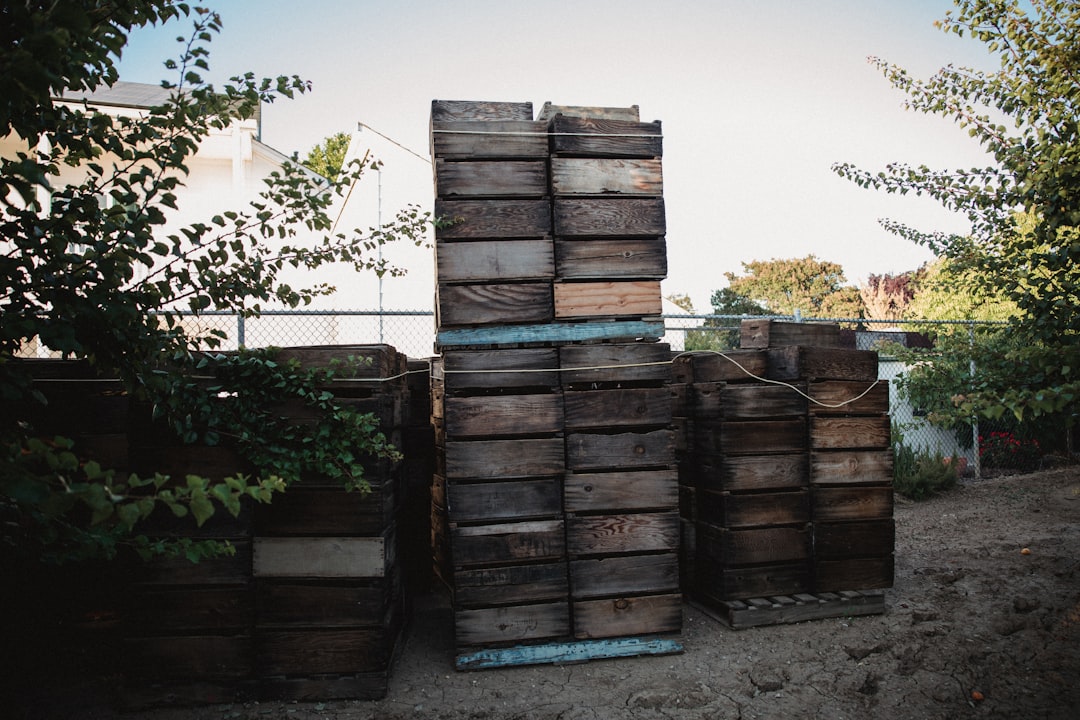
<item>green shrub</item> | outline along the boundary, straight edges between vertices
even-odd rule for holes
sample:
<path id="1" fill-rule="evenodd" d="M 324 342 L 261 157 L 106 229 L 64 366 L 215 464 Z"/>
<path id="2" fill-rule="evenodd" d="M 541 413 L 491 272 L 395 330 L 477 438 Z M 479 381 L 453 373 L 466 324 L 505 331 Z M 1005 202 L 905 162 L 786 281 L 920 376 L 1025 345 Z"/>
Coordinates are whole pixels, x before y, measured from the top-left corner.
<path id="1" fill-rule="evenodd" d="M 924 500 L 935 494 L 952 489 L 957 484 L 959 463 L 944 457 L 940 453 L 928 454 L 920 454 L 904 444 L 901 431 L 894 425 L 893 432 L 894 462 L 894 476 L 893 483 L 894 491 L 905 497 L 915 500 Z"/>

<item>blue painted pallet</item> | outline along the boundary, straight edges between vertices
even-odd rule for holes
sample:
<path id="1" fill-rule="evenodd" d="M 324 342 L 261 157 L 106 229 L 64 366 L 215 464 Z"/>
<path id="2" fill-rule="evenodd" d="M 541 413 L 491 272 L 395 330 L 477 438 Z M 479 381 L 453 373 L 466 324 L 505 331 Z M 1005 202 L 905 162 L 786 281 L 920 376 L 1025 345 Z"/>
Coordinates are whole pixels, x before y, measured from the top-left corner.
<path id="1" fill-rule="evenodd" d="M 646 655 L 664 655 L 681 653 L 685 648 L 675 640 L 655 638 L 616 638 L 612 639 L 565 642 L 483 650 L 458 655 L 454 662 L 457 670 L 477 670 L 538 664 L 575 663 L 601 659 L 608 659 Z"/>
<path id="2" fill-rule="evenodd" d="M 606 340 L 659 340 L 664 334 L 664 324 L 662 320 L 628 320 L 618 321 L 543 324 L 539 325 L 514 325 L 468 328 L 440 329 L 437 334 L 436 345 L 441 349 L 482 346 L 513 346 L 556 343 L 591 342 Z"/>

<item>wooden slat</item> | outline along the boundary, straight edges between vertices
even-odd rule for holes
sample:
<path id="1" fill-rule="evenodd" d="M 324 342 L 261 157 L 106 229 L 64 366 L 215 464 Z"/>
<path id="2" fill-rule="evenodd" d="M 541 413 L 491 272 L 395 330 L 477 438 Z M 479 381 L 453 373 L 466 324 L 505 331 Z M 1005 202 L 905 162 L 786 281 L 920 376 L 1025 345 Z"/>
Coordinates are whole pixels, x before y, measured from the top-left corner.
<path id="1" fill-rule="evenodd" d="M 568 430 L 578 430 L 594 428 L 669 426 L 672 418 L 670 397 L 666 388 L 627 388 L 623 389 L 587 391 L 569 391 L 564 394 L 565 416 L 565 425 Z"/>
<path id="2" fill-rule="evenodd" d="M 700 520 L 728 528 L 741 528 L 787 524 L 809 523 L 810 517 L 809 493 L 803 489 L 783 492 L 747 493 L 717 493 L 703 490 L 698 498 Z"/>
<path id="3" fill-rule="evenodd" d="M 530 645 L 506 648 L 495 648 L 460 654 L 455 661 L 457 670 L 473 670 L 541 664 L 568 664 L 600 659 L 683 653 L 683 646 L 672 639 L 650 638 L 617 638 L 609 640 L 599 640 Z"/>
<path id="4" fill-rule="evenodd" d="M 638 122 L 640 118 L 638 105 L 626 107 L 580 106 L 564 105 L 557 105 L 546 101 L 537 114 L 537 120 L 550 121 L 561 115 L 568 117 L 619 120 L 627 122 Z"/>
<path id="5" fill-rule="evenodd" d="M 547 123 L 521 120 L 490 120 L 466 121 L 432 121 L 431 126 L 431 137 L 432 153 L 436 159 L 452 159 L 467 160 L 491 158 L 547 158 L 548 151 Z"/>
<path id="6" fill-rule="evenodd" d="M 466 120 L 472 121 L 479 120 L 488 120 L 493 121 L 506 120 L 529 121 L 533 120 L 533 108 L 531 102 L 454 101 L 450 100 L 433 100 L 430 117 L 432 122 L 442 122 Z"/>
<path id="7" fill-rule="evenodd" d="M 436 279 L 439 284 L 454 283 L 476 283 L 501 281 L 552 280 L 556 272 L 551 239 L 534 239 L 488 240 L 469 242 L 454 242 L 440 241 L 436 243 Z"/>
<path id="8" fill-rule="evenodd" d="M 601 344 L 566 346 L 559 349 L 562 382 L 564 386 L 577 386 L 591 383 L 664 382 L 671 376 L 670 347 L 667 343 L 638 342 L 625 344 Z"/>
<path id="9" fill-rule="evenodd" d="M 674 465 L 674 436 L 670 430 L 656 430 L 645 433 L 621 433 L 610 435 L 598 435 L 578 433 L 568 435 L 566 439 L 567 468 L 574 471 L 582 471 L 608 469 L 642 468 Z"/>
<path id="10" fill-rule="evenodd" d="M 452 286 L 440 286 L 438 290 L 438 320 L 440 327 L 500 324 L 523 322 L 545 322 L 553 319 L 552 284 L 542 283 L 499 283 Z"/>
<path id="11" fill-rule="evenodd" d="M 696 557 L 695 596 L 714 601 L 719 600 L 748 599 L 769 595 L 805 592 L 811 589 L 811 568 L 808 561 L 740 567 L 734 568 L 722 561 L 703 554 Z"/>
<path id="12" fill-rule="evenodd" d="M 865 381 L 860 382 L 837 380 L 810 383 L 808 393 L 814 401 L 809 407 L 810 412 L 820 415 L 833 414 L 867 415 L 874 414 L 886 414 L 889 410 L 889 384 L 887 380 Z"/>
<path id="13" fill-rule="evenodd" d="M 815 522 L 831 520 L 861 520 L 893 517 L 893 492 L 892 487 L 842 486 L 840 487 L 814 487 L 812 493 L 813 518 Z"/>
<path id="14" fill-rule="evenodd" d="M 568 636 L 570 629 L 569 607 L 566 602 L 536 604 L 478 609 L 463 609 L 456 611 L 454 616 L 456 641 L 459 647 L 507 643 Z"/>
<path id="15" fill-rule="evenodd" d="M 656 555 L 637 555 L 576 560 L 570 561 L 570 594 L 575 599 L 618 595 L 623 596 L 677 591 L 679 587 L 678 557 L 674 552 Z"/>
<path id="16" fill-rule="evenodd" d="M 771 348 L 787 346 L 840 347 L 839 325 L 835 323 L 801 323 L 755 318 L 741 321 L 740 332 L 740 347 L 745 349 L 756 348 Z"/>
<path id="17" fill-rule="evenodd" d="M 514 325 L 491 327 L 440 329 L 437 334 L 436 344 L 441 349 L 462 349 L 480 346 L 497 346 L 606 341 L 631 341 L 639 339 L 650 341 L 661 339 L 665 332 L 663 320 L 618 320 L 620 321 L 571 323 L 565 322 L 534 325 Z"/>
<path id="18" fill-rule="evenodd" d="M 646 470 L 599 473 L 568 473 L 564 480 L 564 507 L 567 512 L 579 513 L 674 507 L 678 500 L 678 476 L 675 470 Z"/>
<path id="19" fill-rule="evenodd" d="M 506 388 L 535 388 L 540 387 L 555 388 L 560 384 L 558 372 L 559 363 L 558 350 L 554 348 L 523 348 L 517 349 L 466 350 L 447 350 L 442 357 L 442 363 L 433 366 L 433 376 L 443 380 L 447 393 L 458 393 L 473 390 L 488 390 Z"/>
<path id="20" fill-rule="evenodd" d="M 254 577 L 383 577 L 387 572 L 388 566 L 393 560 L 392 542 L 383 537 L 313 537 L 281 538 L 259 537 L 254 539 L 253 572 Z"/>
<path id="21" fill-rule="evenodd" d="M 808 402 L 802 393 L 806 392 L 806 384 L 795 384 L 795 387 L 758 383 L 747 384 L 724 384 L 719 387 L 719 396 L 720 415 L 728 419 L 762 419 L 804 415 L 807 411 Z"/>
<path id="22" fill-rule="evenodd" d="M 565 155 L 603 157 L 660 157 L 662 153 L 662 128 L 660 122 L 642 123 L 630 120 L 599 118 L 582 118 L 560 115 L 551 120 L 551 153 Z"/>
<path id="23" fill-rule="evenodd" d="M 454 527 L 450 531 L 453 561 L 454 565 L 460 567 L 485 564 L 507 564 L 532 561 L 561 559 L 565 554 L 565 533 L 563 520 L 545 520 L 539 521 L 513 522 L 478 526 Z"/>
<path id="24" fill-rule="evenodd" d="M 556 562 L 458 571 L 454 573 L 454 605 L 461 608 L 475 608 L 558 600 L 566 598 L 569 591 L 567 566 L 565 562 Z"/>
<path id="25" fill-rule="evenodd" d="M 551 204 L 546 200 L 452 200 L 436 199 L 434 206 L 434 216 L 446 222 L 435 228 L 436 240 L 455 240 L 529 238 L 542 238 L 552 233 Z"/>
<path id="26" fill-rule="evenodd" d="M 679 632 L 682 627 L 682 597 L 680 593 L 661 595 L 652 595 L 611 599 L 575 601 L 572 605 L 574 636 L 581 639 Z"/>
<path id="27" fill-rule="evenodd" d="M 559 394 L 528 394 L 518 395 L 451 397 L 445 399 L 445 425 L 447 438 L 487 437 L 519 435 L 549 434 L 562 431 L 564 424 L 563 396 Z"/>
<path id="28" fill-rule="evenodd" d="M 823 348 L 799 346 L 772 348 L 766 351 L 768 355 L 768 378 L 772 380 L 843 380 L 872 382 L 877 379 L 878 367 L 878 355 L 876 351 L 839 348 Z"/>
<path id="29" fill-rule="evenodd" d="M 838 559 L 873 556 L 879 557 L 893 554 L 895 547 L 895 521 L 891 518 L 885 519 L 838 522 L 815 522 L 813 528 L 815 557 L 819 559 Z"/>
<path id="30" fill-rule="evenodd" d="M 567 551 L 572 556 L 620 553 L 634 553 L 677 550 L 679 541 L 679 519 L 676 511 L 595 516 L 580 516 L 567 519 Z"/>
<path id="31" fill-rule="evenodd" d="M 435 178 L 436 194 L 442 198 L 469 197 L 535 198 L 547 195 L 548 181 L 546 164 L 541 161 L 481 161 L 471 162 L 435 160 Z"/>
<path id="32" fill-rule="evenodd" d="M 676 382 L 708 383 L 723 382 L 749 382 L 764 377 L 767 371 L 768 355 L 762 350 L 734 350 L 721 353 L 699 351 L 686 353 L 674 362 L 674 377 Z"/>
<path id="33" fill-rule="evenodd" d="M 503 481 L 487 483 L 459 484 L 450 484 L 446 487 L 448 516 L 452 522 L 483 521 L 487 522 L 529 518 L 559 516 L 562 512 L 562 485 L 557 477 L 537 480 Z"/>
<path id="34" fill-rule="evenodd" d="M 751 606 L 740 601 L 725 601 L 717 604 L 718 613 L 708 612 L 733 629 L 738 629 L 833 618 L 881 614 L 885 612 L 884 594 L 846 593 L 837 600 L 826 600 L 817 596 L 800 593 L 796 596 L 786 598 L 789 602 L 778 602 L 766 607 Z"/>
<path id="35" fill-rule="evenodd" d="M 698 449 L 705 452 L 717 452 L 729 455 L 760 455 L 778 453 L 788 454 L 807 450 L 806 418 L 792 418 L 780 420 L 726 421 L 707 423 L 695 423 L 695 433 Z"/>
<path id="36" fill-rule="evenodd" d="M 726 456 L 713 455 L 700 457 L 701 469 L 699 476 L 702 489 L 738 491 L 754 491 L 802 487 L 807 486 L 807 456 L 804 452 L 799 454 L 773 455 Z"/>
<path id="37" fill-rule="evenodd" d="M 665 279 L 668 269 L 665 238 L 619 238 L 615 239 L 561 240 L 555 241 L 555 272 L 558 279 L 565 280 L 630 278 Z"/>
<path id="38" fill-rule="evenodd" d="M 837 450 L 826 452 L 813 452 L 810 456 L 810 479 L 813 484 L 888 484 L 892 482 L 893 474 L 893 452 L 889 450 L 876 451 Z"/>
<path id="39" fill-rule="evenodd" d="M 563 439 L 558 438 L 541 438 L 537 439 L 513 439 L 462 441 L 448 442 L 445 451 L 447 477 L 452 479 L 532 477 L 563 474 L 565 468 Z"/>
<path id="40" fill-rule="evenodd" d="M 732 566 L 790 562 L 810 558 L 811 535 L 805 527 L 780 527 L 730 530 L 699 522 L 697 528 L 697 548 L 699 556 L 708 556 Z"/>
<path id="41" fill-rule="evenodd" d="M 599 237 L 659 236 L 666 234 L 666 223 L 664 202 L 662 198 L 623 198 L 605 199 L 555 198 L 553 202 L 554 212 L 554 233 L 559 236 L 576 236 Z"/>
<path id="42" fill-rule="evenodd" d="M 324 627 L 348 627 L 381 625 L 396 594 L 400 594 L 400 579 L 398 574 L 376 580 L 331 580 L 261 579 L 256 582 L 255 597 L 259 627 L 311 626 Z"/>
<path id="43" fill-rule="evenodd" d="M 554 284 L 554 316 L 561 319 L 593 317 L 626 316 L 659 316 L 662 312 L 660 281 L 648 280 L 615 282 L 578 282 L 568 283 L 558 282 Z"/>
<path id="44" fill-rule="evenodd" d="M 661 161 L 656 159 L 564 158 L 554 156 L 551 160 L 551 184 L 553 195 L 608 195 L 663 196 L 663 181 Z"/>
<path id="45" fill-rule="evenodd" d="M 396 515 L 395 488 L 392 482 L 383 487 L 375 487 L 367 494 L 329 488 L 314 489 L 293 487 L 269 504 L 259 504 L 255 509 L 255 522 L 258 534 L 265 536 L 303 535 L 340 536 L 365 535 L 381 535 L 393 522 Z"/>
<path id="46" fill-rule="evenodd" d="M 839 416 L 812 416 L 810 420 L 810 446 L 816 450 L 849 449 L 876 449 L 883 450 L 890 447 L 891 439 L 890 418 L 886 415 L 853 417 Z"/>
<path id="47" fill-rule="evenodd" d="M 894 557 L 890 555 L 877 558 L 863 558 L 839 560 L 819 560 L 814 563 L 814 587 L 817 592 L 829 591 L 885 589 L 893 586 L 894 578 Z"/>
<path id="48" fill-rule="evenodd" d="M 384 670 L 388 667 L 397 635 L 396 628 L 371 627 L 367 628 L 304 629 L 300 630 L 261 629 L 257 635 L 256 652 L 258 672 L 264 676 L 291 675 L 344 674 Z"/>

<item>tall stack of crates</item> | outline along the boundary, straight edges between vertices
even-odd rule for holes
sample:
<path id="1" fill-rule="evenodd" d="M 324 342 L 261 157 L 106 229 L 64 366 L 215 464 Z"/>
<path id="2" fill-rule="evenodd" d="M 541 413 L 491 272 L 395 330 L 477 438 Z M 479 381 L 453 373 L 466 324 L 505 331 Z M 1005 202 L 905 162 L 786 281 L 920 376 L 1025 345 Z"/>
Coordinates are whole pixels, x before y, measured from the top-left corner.
<path id="1" fill-rule="evenodd" d="M 669 398 L 670 350 L 658 341 L 662 334 L 660 280 L 666 274 L 660 123 L 640 123 L 636 109 L 546 107 L 534 121 L 531 103 L 433 102 L 431 122 L 438 226 L 436 230 L 438 349 L 432 375 L 433 420 L 436 430 L 436 474 L 432 496 L 432 531 L 436 570 L 453 590 L 459 668 L 477 651 L 527 642 L 534 658 L 553 659 L 572 642 L 672 632 L 681 628 L 678 564 L 677 480 Z M 594 657 L 620 652 L 610 647 L 586 650 Z"/>
<path id="2" fill-rule="evenodd" d="M 842 348 L 838 325 L 787 323 L 763 319 L 742 322 L 740 350 L 727 353 L 692 353 L 676 359 L 677 392 L 675 406 L 689 414 L 687 452 L 680 465 L 684 498 L 682 509 L 684 534 L 689 540 L 684 556 L 684 574 L 695 599 L 726 612 L 726 619 L 737 626 L 881 611 L 880 599 L 860 592 L 891 587 L 893 574 L 892 465 L 887 384 L 877 382 L 877 352 Z"/>

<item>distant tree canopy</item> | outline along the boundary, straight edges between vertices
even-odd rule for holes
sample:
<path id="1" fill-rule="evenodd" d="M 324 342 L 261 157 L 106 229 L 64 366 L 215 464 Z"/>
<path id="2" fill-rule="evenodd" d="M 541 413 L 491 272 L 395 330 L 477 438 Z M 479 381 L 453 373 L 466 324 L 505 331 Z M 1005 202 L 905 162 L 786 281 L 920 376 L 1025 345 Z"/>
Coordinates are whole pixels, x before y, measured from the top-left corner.
<path id="1" fill-rule="evenodd" d="M 1080 4 L 1072 0 L 959 0 L 939 25 L 944 31 L 978 40 L 1000 59 L 1000 68 L 991 72 L 948 65 L 926 81 L 913 78 L 903 68 L 872 57 L 871 61 L 893 86 L 907 94 L 906 108 L 954 119 L 987 151 L 987 165 L 968 169 L 942 170 L 893 162 L 881 171 L 866 171 L 843 162 L 834 166 L 836 172 L 861 186 L 891 193 L 929 195 L 947 208 L 963 213 L 970 223 L 970 233 L 961 235 L 922 231 L 897 222 L 883 221 L 887 229 L 930 248 L 992 297 L 1002 296 L 1013 303 L 1018 312 L 1012 333 L 1024 338 L 1007 352 L 1009 373 L 971 385 L 968 392 L 956 393 L 956 413 L 970 417 L 977 412 L 993 418 L 1009 411 L 1018 418 L 1054 414 L 1066 425 L 1075 424 L 1080 406 L 1080 205 L 1080 125 L 1077 121 L 1080 81 Z"/>
<path id="2" fill-rule="evenodd" d="M 838 264 L 820 260 L 812 254 L 804 258 L 757 261 L 742 263 L 745 274 L 741 276 L 727 271 L 728 287 L 715 292 L 712 298 L 713 310 L 719 314 L 762 314 L 793 315 L 796 311 L 807 317 L 834 317 L 853 318 L 862 316 L 862 304 L 857 287 L 847 286 L 842 267 Z"/>
<path id="3" fill-rule="evenodd" d="M 350 143 L 351 138 L 349 134 L 344 132 L 339 132 L 326 138 L 320 143 L 312 147 L 303 163 L 306 167 L 331 180 L 336 180 L 342 168 Z"/>
<path id="4" fill-rule="evenodd" d="M 904 318 L 915 295 L 920 270 L 898 274 L 871 274 L 858 290 L 865 309 L 866 317 L 874 319 L 898 321 Z"/>

